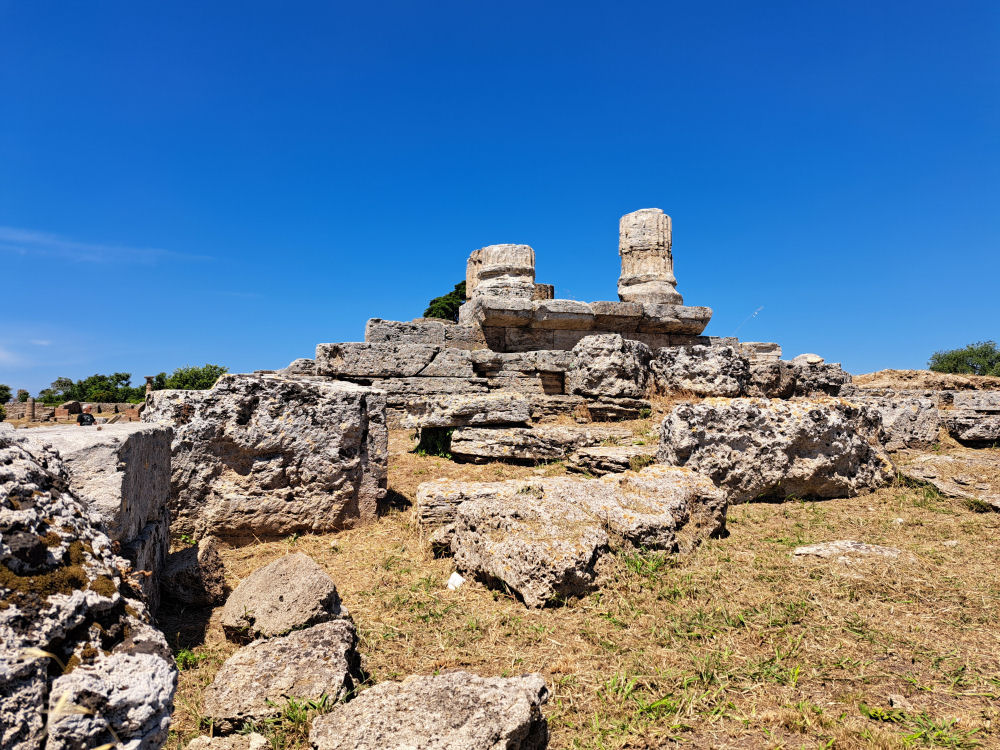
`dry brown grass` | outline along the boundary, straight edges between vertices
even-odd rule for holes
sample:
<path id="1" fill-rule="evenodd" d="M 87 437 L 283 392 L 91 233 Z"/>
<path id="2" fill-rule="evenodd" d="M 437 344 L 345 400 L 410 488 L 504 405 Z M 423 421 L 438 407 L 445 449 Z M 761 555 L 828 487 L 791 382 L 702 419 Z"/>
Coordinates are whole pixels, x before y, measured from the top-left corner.
<path id="1" fill-rule="evenodd" d="M 374 525 L 333 535 L 309 536 L 227 550 L 224 557 L 232 583 L 290 550 L 306 552 L 329 571 L 357 625 L 366 668 L 375 682 L 455 667 L 493 676 L 541 671 L 553 691 L 547 708 L 553 748 L 640 748 L 679 745 L 695 748 L 811 748 L 1000 747 L 1000 545 L 1000 514 L 976 514 L 927 490 L 894 486 L 867 496 L 833 501 L 742 505 L 730 508 L 729 537 L 711 541 L 685 558 L 641 553 L 616 555 L 605 573 L 601 591 L 563 607 L 528 611 L 521 603 L 471 581 L 455 593 L 445 588 L 452 561 L 433 558 L 409 510 L 392 512 Z M 196 627 L 179 639 L 203 660 L 181 672 L 173 742 L 179 747 L 197 732 L 199 695 L 234 646 L 226 643 L 214 618 L 202 637 Z M 390 486 L 411 500 L 418 482 L 441 476 L 496 480 L 560 468 L 456 465 L 444 459 L 405 454 L 406 436 L 394 435 Z M 901 548 L 916 555 L 917 564 L 881 560 L 849 566 L 789 557 L 795 545 L 847 538 Z M 888 698 L 902 694 L 913 707 L 889 713 Z M 294 746 L 304 735 L 271 735 L 276 746 Z"/>

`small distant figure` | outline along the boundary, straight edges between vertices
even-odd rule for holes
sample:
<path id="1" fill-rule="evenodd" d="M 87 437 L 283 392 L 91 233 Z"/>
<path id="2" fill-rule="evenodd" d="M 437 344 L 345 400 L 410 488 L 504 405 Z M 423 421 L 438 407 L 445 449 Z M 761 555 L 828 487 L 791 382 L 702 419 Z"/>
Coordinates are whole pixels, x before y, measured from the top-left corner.
<path id="1" fill-rule="evenodd" d="M 77 422 L 79 426 L 92 426 L 96 424 L 96 420 L 92 413 L 92 407 L 87 405 L 77 417 Z"/>

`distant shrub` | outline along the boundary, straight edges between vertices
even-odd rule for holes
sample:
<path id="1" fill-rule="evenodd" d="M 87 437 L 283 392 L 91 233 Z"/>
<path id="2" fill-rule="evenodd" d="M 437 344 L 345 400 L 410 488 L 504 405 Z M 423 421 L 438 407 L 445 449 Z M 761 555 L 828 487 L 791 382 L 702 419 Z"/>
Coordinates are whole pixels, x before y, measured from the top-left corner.
<path id="1" fill-rule="evenodd" d="M 437 297 L 431 300 L 423 316 L 427 318 L 436 318 L 445 319 L 457 322 L 458 318 L 459 307 L 464 303 L 466 294 L 466 282 L 462 281 L 454 286 L 454 290 L 445 295 Z"/>
<path id="2" fill-rule="evenodd" d="M 27 402 L 30 396 L 29 392 L 24 389 L 19 389 L 17 393 L 17 400 L 22 403 Z"/>
<path id="3" fill-rule="evenodd" d="M 210 389 L 222 375 L 228 372 L 228 367 L 211 364 L 207 364 L 201 367 L 187 366 L 178 368 L 169 376 L 165 373 L 160 373 L 154 377 L 153 390 L 172 389 L 195 390 L 203 390 Z"/>
<path id="4" fill-rule="evenodd" d="M 989 340 L 973 343 L 963 348 L 936 352 L 931 356 L 928 364 L 930 370 L 943 373 L 986 375 L 1000 376 L 1000 351 L 995 341 Z"/>

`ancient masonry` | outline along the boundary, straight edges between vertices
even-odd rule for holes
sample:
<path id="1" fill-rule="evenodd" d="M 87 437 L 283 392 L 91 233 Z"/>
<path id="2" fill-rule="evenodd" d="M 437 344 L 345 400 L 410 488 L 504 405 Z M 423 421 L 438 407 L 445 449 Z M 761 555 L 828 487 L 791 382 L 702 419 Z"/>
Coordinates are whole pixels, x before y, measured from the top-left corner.
<path id="1" fill-rule="evenodd" d="M 777 344 L 741 343 L 736 339 L 701 336 L 713 312 L 707 307 L 684 305 L 674 274 L 670 217 L 653 207 L 628 214 L 620 219 L 619 250 L 621 265 L 617 301 L 585 302 L 555 298 L 553 285 L 535 283 L 535 252 L 528 245 L 496 244 L 471 252 L 466 271 L 467 302 L 460 308 L 458 323 L 436 319 L 418 319 L 408 322 L 369 319 L 364 342 L 319 344 L 315 360 L 296 360 L 280 374 L 334 378 L 376 387 L 387 392 L 387 423 L 394 428 L 443 428 L 522 425 L 565 414 L 584 422 L 635 418 L 646 413 L 650 390 L 684 387 L 684 382 L 674 382 L 679 369 L 675 353 L 684 349 L 687 359 L 704 360 L 703 370 L 720 357 L 746 370 L 725 395 L 789 396 L 802 392 L 834 392 L 849 379 L 837 365 L 827 365 L 819 358 L 809 363 L 780 362 L 781 349 Z M 638 380 L 632 386 L 610 388 L 592 378 L 593 358 L 639 359 Z"/>

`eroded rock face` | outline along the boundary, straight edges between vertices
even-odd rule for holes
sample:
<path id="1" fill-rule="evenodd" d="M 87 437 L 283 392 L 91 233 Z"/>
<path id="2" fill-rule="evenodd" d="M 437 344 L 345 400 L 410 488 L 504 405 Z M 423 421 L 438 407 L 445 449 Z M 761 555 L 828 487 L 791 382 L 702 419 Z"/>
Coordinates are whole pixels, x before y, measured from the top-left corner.
<path id="1" fill-rule="evenodd" d="M 699 396 L 724 396 L 733 397 L 742 395 L 749 380 L 750 372 L 748 360 L 733 347 L 725 346 L 693 346 L 689 347 L 665 347 L 657 350 L 651 362 L 654 384 L 660 391 L 687 391 Z"/>
<path id="2" fill-rule="evenodd" d="M 852 396 L 851 401 L 870 405 L 877 409 L 881 417 L 886 437 L 885 447 L 892 452 L 907 448 L 927 448 L 937 441 L 941 424 L 941 415 L 932 399 L 922 398 L 883 396 Z"/>
<path id="3" fill-rule="evenodd" d="M 140 578 L 142 591 L 154 615 L 159 603 L 160 574 L 165 564 L 169 543 L 169 524 L 170 470 L 172 429 L 159 425 L 130 423 L 102 425 L 101 430 L 71 425 L 38 428 L 27 432 L 24 437 L 35 445 L 49 445 L 57 451 L 69 476 L 71 490 L 98 514 L 110 538 L 120 544 L 121 554 L 133 564 L 134 569 L 149 572 Z"/>
<path id="4" fill-rule="evenodd" d="M 386 748 L 418 748 L 425 750 L 539 750 L 547 745 L 547 723 L 540 709 L 550 695 L 540 674 L 509 678 L 486 678 L 464 672 L 451 672 L 432 676 L 412 676 L 400 683 L 387 681 L 365 691 L 355 699 L 314 720 L 309 740 L 316 750 L 382 750 Z"/>
<path id="5" fill-rule="evenodd" d="M 335 620 L 297 631 L 283 637 L 256 641 L 240 649 L 225 662 L 204 694 L 203 713 L 228 728 L 248 719 L 259 719 L 280 714 L 290 696 L 302 700 L 315 700 L 326 694 L 332 703 L 345 698 L 361 680 L 360 658 L 357 652 L 357 638 L 353 624 L 345 620 Z"/>
<path id="6" fill-rule="evenodd" d="M 851 375 L 842 369 L 840 363 L 827 363 L 821 358 L 816 355 L 804 354 L 791 361 L 795 372 L 795 385 L 794 394 L 800 396 L 807 396 L 826 395 L 835 396 L 840 394 L 843 388 L 851 383 Z"/>
<path id="7" fill-rule="evenodd" d="M 969 445 L 986 445 L 1000 442 L 1000 391 L 977 391 L 971 392 L 956 393 L 954 397 L 954 410 L 947 415 L 946 422 L 949 432 L 956 440 Z"/>
<path id="8" fill-rule="evenodd" d="M 223 563 L 219 553 L 219 541 L 216 537 L 210 536 L 200 540 L 197 545 L 180 550 L 170 555 L 163 575 L 162 589 L 165 596 L 183 604 L 199 606 L 211 606 L 223 603 L 228 593 Z"/>
<path id="9" fill-rule="evenodd" d="M 94 747 L 115 741 L 112 730 L 127 748 L 158 748 L 166 741 L 177 672 L 163 636 L 149 624 L 147 611 L 137 592 L 122 575 L 129 572 L 129 562 L 112 554 L 112 542 L 99 528 L 99 518 L 70 489 L 69 476 L 55 452 L 26 441 L 7 426 L 0 426 L 0 718 L 0 747 L 17 749 Z M 87 715 L 69 713 L 66 708 L 83 703 L 94 712 Z M 51 664 L 54 658 L 67 667 L 64 674 L 52 679 L 62 671 Z M 52 713 L 64 695 L 63 712 Z"/>
<path id="10" fill-rule="evenodd" d="M 649 392 L 651 351 L 646 345 L 617 334 L 605 334 L 586 337 L 573 347 L 574 360 L 566 375 L 566 389 L 568 393 L 590 397 L 642 399 Z"/>
<path id="11" fill-rule="evenodd" d="M 536 608 L 559 599 L 586 593 L 596 587 L 598 559 L 614 544 L 622 543 L 650 549 L 689 550 L 705 538 L 723 533 L 727 505 L 724 495 L 705 477 L 677 467 L 651 466 L 636 472 L 630 471 L 593 480 L 569 477 L 540 478 L 488 483 L 436 480 L 422 484 L 417 492 L 418 514 L 422 524 L 443 529 L 435 538 L 438 544 L 449 544 L 458 568 L 476 574 L 488 582 L 500 581 L 522 597 L 526 605 Z"/>
<path id="12" fill-rule="evenodd" d="M 285 556 L 255 571 L 241 582 L 229 597 L 223 610 L 221 624 L 228 637 L 240 641 L 276 636 L 314 624 L 347 617 L 347 611 L 343 608 L 334 582 L 320 566 L 304 553 L 294 553 Z"/>
<path id="13" fill-rule="evenodd" d="M 899 471 L 906 477 L 920 483 L 931 483 L 943 496 L 959 498 L 967 501 L 971 509 L 982 511 L 990 509 L 1000 512 L 1000 451 L 985 449 L 974 450 L 962 449 L 948 454 L 929 453 L 915 456 L 903 462 Z"/>
<path id="14" fill-rule="evenodd" d="M 786 401 L 747 398 L 739 399 L 710 399 L 698 404 L 679 404 L 663 421 L 658 459 L 665 464 L 685 466 L 708 476 L 728 493 L 730 502 L 742 502 L 763 497 L 815 497 L 828 498 L 849 496 L 885 485 L 894 478 L 894 466 L 881 446 L 884 436 L 879 415 L 873 407 L 856 405 L 840 400 Z"/>
<path id="15" fill-rule="evenodd" d="M 387 432 L 385 421 L 385 395 L 376 390 L 348 383 L 302 377 L 288 378 L 271 375 L 224 375 L 210 391 L 156 391 L 151 394 L 142 420 L 170 424 L 173 428 L 171 493 L 172 531 L 201 537 L 210 533 L 225 539 L 266 538 L 294 533 L 333 531 L 374 519 L 386 490 Z"/>

